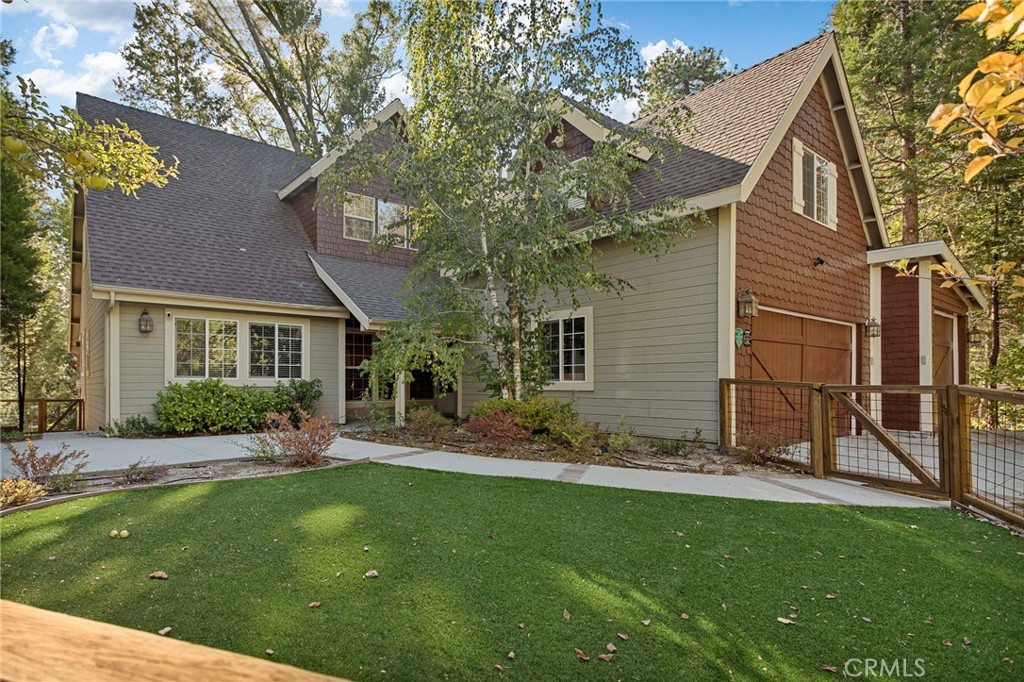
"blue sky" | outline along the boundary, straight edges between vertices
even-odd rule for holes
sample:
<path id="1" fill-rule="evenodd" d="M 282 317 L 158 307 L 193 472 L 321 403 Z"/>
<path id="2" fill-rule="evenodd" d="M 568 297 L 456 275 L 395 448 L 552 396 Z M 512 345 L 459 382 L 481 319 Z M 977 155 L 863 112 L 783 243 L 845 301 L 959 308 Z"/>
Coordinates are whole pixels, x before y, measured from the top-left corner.
<path id="1" fill-rule="evenodd" d="M 19 53 L 13 73 L 31 78 L 53 105 L 72 104 L 76 90 L 116 100 L 112 79 L 125 68 L 118 51 L 132 36 L 133 3 L 124 1 L 78 0 L 73 2 L 50 0 L 15 0 L 10 4 L 0 4 L 0 35 L 13 41 Z M 658 1 L 612 1 L 604 3 L 605 17 L 635 39 L 645 57 L 653 57 L 679 41 L 692 47 L 708 45 L 721 49 L 730 62 L 741 67 L 750 66 L 817 35 L 826 27 L 832 0 L 775 0 L 683 1 L 664 0 Z M 352 17 L 365 3 L 346 0 L 321 0 L 325 27 L 335 40 L 351 23 Z M 628 119 L 635 105 L 624 101 L 612 115 Z M 392 94 L 402 94 L 400 77 L 387 85 Z"/>

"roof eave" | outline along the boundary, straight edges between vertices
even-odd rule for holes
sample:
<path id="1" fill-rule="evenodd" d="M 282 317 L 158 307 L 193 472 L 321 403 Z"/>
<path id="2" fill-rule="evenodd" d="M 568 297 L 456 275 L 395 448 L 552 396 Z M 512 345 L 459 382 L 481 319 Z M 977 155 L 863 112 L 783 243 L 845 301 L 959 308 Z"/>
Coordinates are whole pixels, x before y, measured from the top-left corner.
<path id="1" fill-rule="evenodd" d="M 946 243 L 940 240 L 893 246 L 872 250 L 867 253 L 867 262 L 871 265 L 886 264 L 902 260 L 913 260 L 930 259 L 940 264 L 949 263 L 960 272 L 970 277 L 969 273 L 963 264 L 951 250 Z M 985 309 L 988 305 L 988 299 L 977 284 L 962 279 L 960 284 L 969 295 L 977 309 Z"/>

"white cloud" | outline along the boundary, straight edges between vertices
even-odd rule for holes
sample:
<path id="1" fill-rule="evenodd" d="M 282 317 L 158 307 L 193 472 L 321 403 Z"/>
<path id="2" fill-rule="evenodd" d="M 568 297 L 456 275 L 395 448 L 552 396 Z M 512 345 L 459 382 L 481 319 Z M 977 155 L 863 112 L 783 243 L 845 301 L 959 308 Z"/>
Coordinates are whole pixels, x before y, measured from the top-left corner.
<path id="1" fill-rule="evenodd" d="M 102 97 L 111 98 L 116 95 L 113 84 L 114 78 L 124 72 L 126 68 L 124 60 L 118 52 L 104 51 L 85 55 L 74 71 L 56 68 L 38 68 L 22 76 L 34 82 L 42 94 L 54 104 L 74 106 L 76 91 Z"/>
<path id="2" fill-rule="evenodd" d="M 409 89 L 409 81 L 404 72 L 399 71 L 386 79 L 382 82 L 382 86 L 385 92 L 385 102 L 388 103 L 397 98 L 401 100 L 407 106 L 411 104 L 412 98 Z"/>
<path id="3" fill-rule="evenodd" d="M 648 65 L 659 57 L 667 52 L 671 49 L 682 49 L 688 51 L 692 48 L 679 39 L 674 39 L 670 45 L 666 40 L 662 39 L 655 43 L 648 43 L 640 49 L 640 54 Z"/>
<path id="4" fill-rule="evenodd" d="M 29 2 L 14 2 L 3 6 L 4 14 L 33 13 L 63 25 L 70 25 L 83 29 L 104 33 L 127 34 L 131 32 L 134 15 L 134 3 L 125 1 L 93 0 L 58 1 L 39 2 L 35 0 Z"/>
<path id="5" fill-rule="evenodd" d="M 628 123 L 636 119 L 639 113 L 640 108 L 639 101 L 635 98 L 624 98 L 617 96 L 610 104 L 607 108 L 606 113 L 613 118 L 624 123 Z"/>
<path id="6" fill-rule="evenodd" d="M 352 12 L 349 0 L 318 0 L 318 5 L 324 16 L 344 18 L 352 16 Z"/>
<path id="7" fill-rule="evenodd" d="M 41 27 L 36 33 L 32 40 L 31 46 L 34 54 L 41 62 L 55 66 L 60 66 L 62 62 L 54 58 L 53 53 L 54 49 L 75 47 L 78 39 L 78 30 L 72 25 L 48 24 Z"/>

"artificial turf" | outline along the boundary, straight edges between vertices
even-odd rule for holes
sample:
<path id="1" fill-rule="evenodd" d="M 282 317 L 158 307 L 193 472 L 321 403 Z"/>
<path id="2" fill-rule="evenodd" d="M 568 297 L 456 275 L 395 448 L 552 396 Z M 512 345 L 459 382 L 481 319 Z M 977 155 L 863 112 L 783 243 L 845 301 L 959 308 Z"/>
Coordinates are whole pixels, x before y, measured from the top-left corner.
<path id="1" fill-rule="evenodd" d="M 951 510 L 835 507 L 720 499 L 434 472 L 369 464 L 281 477 L 200 484 L 104 495 L 12 515 L 0 520 L 3 598 L 152 632 L 172 626 L 169 636 L 260 657 L 271 648 L 277 661 L 352 679 L 693 680 L 827 679 L 841 676 L 847 659 L 906 660 L 906 672 L 917 673 L 916 658 L 930 680 L 1018 680 L 1024 678 L 1024 539 Z M 618 648 L 611 662 L 597 659 L 610 642 Z M 111 529 L 129 529 L 128 540 L 108 539 Z M 158 569 L 170 575 L 168 581 L 147 578 Z"/>

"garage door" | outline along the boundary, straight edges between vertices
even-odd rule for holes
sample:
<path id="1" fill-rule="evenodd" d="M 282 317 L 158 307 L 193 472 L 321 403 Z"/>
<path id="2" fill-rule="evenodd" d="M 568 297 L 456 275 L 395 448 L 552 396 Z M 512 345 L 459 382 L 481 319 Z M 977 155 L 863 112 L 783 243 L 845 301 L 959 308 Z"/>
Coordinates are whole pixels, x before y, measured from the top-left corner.
<path id="1" fill-rule="evenodd" d="M 796 381 L 816 383 L 851 384 L 852 350 L 851 326 L 805 318 L 787 314 L 762 310 L 752 321 L 752 378 L 779 381 Z"/>
<path id="2" fill-rule="evenodd" d="M 751 378 L 758 380 L 843 384 L 850 384 L 853 352 L 851 326 L 798 317 L 794 315 L 762 310 L 757 317 L 752 319 Z M 781 444 L 803 443 L 809 440 L 808 408 L 809 392 L 803 389 L 771 387 L 751 390 L 751 404 L 746 408 L 752 422 L 749 426 Z M 838 433 L 846 434 L 848 419 L 840 418 L 837 422 Z"/>

